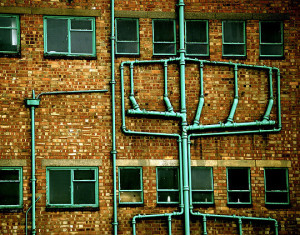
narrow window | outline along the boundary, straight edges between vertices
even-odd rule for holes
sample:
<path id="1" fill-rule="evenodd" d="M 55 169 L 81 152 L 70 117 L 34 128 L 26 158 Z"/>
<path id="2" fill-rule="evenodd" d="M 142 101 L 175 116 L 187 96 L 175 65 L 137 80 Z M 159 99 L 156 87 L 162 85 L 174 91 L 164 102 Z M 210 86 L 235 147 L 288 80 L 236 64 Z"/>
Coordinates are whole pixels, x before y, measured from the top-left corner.
<path id="1" fill-rule="evenodd" d="M 155 19 L 157 20 L 153 20 L 153 55 L 175 55 L 176 53 L 176 46 L 175 25 L 175 21 L 173 20 L 169 20 Z"/>
<path id="2" fill-rule="evenodd" d="M 47 206 L 52 207 L 98 207 L 98 170 L 96 167 L 90 168 L 82 168 L 84 167 L 74 168 L 51 167 L 47 169 Z"/>
<path id="3" fill-rule="evenodd" d="M 284 205 L 288 205 L 289 203 L 289 196 L 288 175 L 288 170 L 285 168 L 265 168 L 265 203 L 268 205 L 280 205 L 280 204 Z"/>
<path id="4" fill-rule="evenodd" d="M 179 203 L 179 191 L 178 172 L 178 168 L 176 167 L 160 167 L 158 168 L 157 169 L 157 203 L 162 203 L 166 204 L 166 203 L 170 204 L 175 203 Z"/>
<path id="5" fill-rule="evenodd" d="M 94 57 L 96 56 L 95 41 L 95 18 L 78 17 L 74 18 L 68 17 L 54 17 L 48 16 L 44 18 L 44 41 L 45 55 L 50 56 L 75 56 Z"/>
<path id="6" fill-rule="evenodd" d="M 248 168 L 227 168 L 227 188 L 228 204 L 251 204 L 251 196 L 250 177 L 250 169 Z"/>
<path id="7" fill-rule="evenodd" d="M 208 27 L 208 21 L 193 20 L 190 20 L 186 21 L 186 54 L 192 56 L 209 56 Z"/>
<path id="8" fill-rule="evenodd" d="M 224 21 L 222 22 L 223 30 L 223 56 L 234 56 L 234 57 L 238 56 L 238 57 L 242 56 L 246 56 L 246 45 L 245 26 L 245 22 L 243 21 Z"/>
<path id="9" fill-rule="evenodd" d="M 143 202 L 142 175 L 142 168 L 140 167 L 121 167 L 123 168 L 119 168 L 119 203 L 122 204 L 142 204 Z"/>
<path id="10" fill-rule="evenodd" d="M 0 209 L 5 208 L 22 208 L 23 201 L 22 186 L 22 168 L 20 167 L 1 167 L 0 170 Z"/>
<path id="11" fill-rule="evenodd" d="M 0 15 L 0 53 L 2 54 L 9 55 L 16 54 L 20 53 L 20 31 L 19 20 L 19 16 L 7 15 Z"/>
<path id="12" fill-rule="evenodd" d="M 282 22 L 272 21 L 264 21 L 260 22 L 260 56 L 265 57 L 282 57 L 283 55 L 283 47 L 284 49 L 283 42 L 283 24 Z"/>
<path id="13" fill-rule="evenodd" d="M 137 19 L 118 18 L 120 19 L 116 19 L 116 54 L 121 55 L 123 54 L 128 55 L 138 55 L 139 53 L 139 23 L 138 19 Z"/>
<path id="14" fill-rule="evenodd" d="M 212 168 L 210 167 L 192 167 L 191 169 L 192 185 L 192 200 L 193 204 L 211 204 L 214 202 L 213 191 L 213 179 Z"/>

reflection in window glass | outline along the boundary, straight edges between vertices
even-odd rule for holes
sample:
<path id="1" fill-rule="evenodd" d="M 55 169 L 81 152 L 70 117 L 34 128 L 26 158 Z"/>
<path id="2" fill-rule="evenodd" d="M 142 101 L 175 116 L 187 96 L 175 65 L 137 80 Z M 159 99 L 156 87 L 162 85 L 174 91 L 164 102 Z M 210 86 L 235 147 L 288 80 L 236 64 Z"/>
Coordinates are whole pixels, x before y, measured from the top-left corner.
<path id="1" fill-rule="evenodd" d="M 1 15 L 0 18 L 0 53 L 5 54 L 15 54 L 20 52 L 20 36 L 19 17 L 17 16 L 5 15 Z"/>

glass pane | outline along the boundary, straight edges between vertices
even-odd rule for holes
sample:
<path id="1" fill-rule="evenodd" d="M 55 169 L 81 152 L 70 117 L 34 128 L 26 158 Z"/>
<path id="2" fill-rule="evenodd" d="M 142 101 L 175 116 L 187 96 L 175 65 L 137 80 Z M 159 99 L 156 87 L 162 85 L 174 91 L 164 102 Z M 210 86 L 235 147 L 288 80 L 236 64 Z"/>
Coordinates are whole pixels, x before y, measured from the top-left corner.
<path id="1" fill-rule="evenodd" d="M 192 198 L 193 202 L 199 202 L 208 203 L 212 203 L 213 201 L 213 193 L 211 192 L 193 192 L 192 194 Z"/>
<path id="2" fill-rule="evenodd" d="M 19 171 L 17 170 L 0 170 L 0 181 L 3 180 L 18 180 L 19 182 Z"/>
<path id="3" fill-rule="evenodd" d="M 179 202 L 179 192 L 157 192 L 158 194 L 158 202 Z"/>
<path id="4" fill-rule="evenodd" d="M 132 19 L 128 19 L 124 20 L 125 19 L 120 19 L 118 20 L 117 21 L 117 40 L 124 41 L 136 41 L 138 40 L 137 35 L 137 25 L 136 20 Z"/>
<path id="5" fill-rule="evenodd" d="M 93 52 L 93 42 L 92 38 L 93 36 L 93 32 L 89 31 L 81 32 L 71 32 L 71 53 L 75 53 L 92 54 Z"/>
<path id="6" fill-rule="evenodd" d="M 0 17 L 0 27 L 16 27 L 16 18 L 14 17 Z"/>
<path id="7" fill-rule="evenodd" d="M 176 168 L 160 168 L 157 170 L 158 178 L 158 189 L 178 189 L 178 169 Z"/>
<path id="8" fill-rule="evenodd" d="M 155 43 L 154 46 L 154 54 L 175 54 L 175 44 L 173 43 Z"/>
<path id="9" fill-rule="evenodd" d="M 135 42 L 117 42 L 117 53 L 121 53 L 136 54 L 138 53 L 138 46 L 139 44 Z"/>
<path id="10" fill-rule="evenodd" d="M 69 170 L 50 170 L 49 175 L 50 184 L 49 182 L 50 190 L 50 204 L 70 204 L 71 202 L 71 175 Z"/>
<path id="11" fill-rule="evenodd" d="M 74 180 L 95 180 L 95 171 L 93 170 L 75 170 L 74 173 Z"/>
<path id="12" fill-rule="evenodd" d="M 248 169 L 228 169 L 228 189 L 231 190 L 249 190 L 249 178 Z"/>
<path id="13" fill-rule="evenodd" d="M 224 48 L 223 54 L 226 55 L 245 55 L 245 48 L 243 44 L 242 45 L 238 44 L 240 45 L 223 45 L 223 50 Z"/>
<path id="14" fill-rule="evenodd" d="M 266 202 L 271 203 L 288 203 L 288 193 L 284 192 L 268 192 L 270 193 L 266 193 Z"/>
<path id="15" fill-rule="evenodd" d="M 0 205 L 18 205 L 19 203 L 19 183 L 15 182 L 17 183 L 0 183 Z"/>
<path id="16" fill-rule="evenodd" d="M 260 45 L 261 50 L 261 54 L 262 56 L 265 55 L 278 56 L 282 56 L 283 54 L 283 45 Z"/>
<path id="17" fill-rule="evenodd" d="M 264 43 L 281 43 L 281 33 L 282 35 L 281 28 L 281 22 L 261 22 L 261 42 Z"/>
<path id="18" fill-rule="evenodd" d="M 231 43 L 243 43 L 244 41 L 244 23 L 242 22 L 223 22 L 223 30 L 224 30 L 223 34 L 224 38 L 224 42 Z"/>
<path id="19" fill-rule="evenodd" d="M 207 41 L 207 37 L 206 22 L 194 21 L 187 21 L 186 24 L 186 41 L 189 42 L 205 42 Z"/>
<path id="20" fill-rule="evenodd" d="M 68 52 L 68 21 L 65 19 L 47 19 L 47 52 Z"/>
<path id="21" fill-rule="evenodd" d="M 134 192 L 120 192 L 120 200 L 121 204 L 123 202 L 142 202 L 142 192 L 136 192 L 132 191 Z"/>
<path id="22" fill-rule="evenodd" d="M 208 47 L 207 45 L 199 44 L 187 44 L 186 47 L 186 51 L 188 55 L 208 55 Z"/>
<path id="23" fill-rule="evenodd" d="M 174 40 L 174 22 L 172 21 L 164 20 L 166 21 L 159 20 L 155 20 L 157 21 L 153 21 L 154 31 L 154 41 L 157 42 L 173 42 Z"/>
<path id="24" fill-rule="evenodd" d="M 90 20 L 71 20 L 71 29 L 86 30 L 92 30 L 92 21 Z"/>
<path id="25" fill-rule="evenodd" d="M 0 51 L 17 51 L 17 30 L 7 29 L 0 29 Z"/>
<path id="26" fill-rule="evenodd" d="M 95 183 L 93 182 L 75 182 L 73 183 L 74 189 L 74 204 L 95 204 Z"/>
<path id="27" fill-rule="evenodd" d="M 195 190 L 195 189 L 200 190 L 212 190 L 212 180 L 211 169 L 209 168 L 201 168 L 193 167 L 192 170 L 191 174 L 192 178 L 192 189 Z"/>
<path id="28" fill-rule="evenodd" d="M 286 169 L 265 169 L 266 185 L 266 189 L 267 191 L 276 190 L 287 190 L 287 188 Z"/>
<path id="29" fill-rule="evenodd" d="M 122 168 L 124 169 L 120 169 L 120 190 L 139 190 L 141 189 L 140 174 L 140 169 L 126 169 Z"/>
<path id="30" fill-rule="evenodd" d="M 228 202 L 243 203 L 250 203 L 250 193 L 248 192 L 232 192 L 228 193 L 229 198 L 228 201 Z"/>

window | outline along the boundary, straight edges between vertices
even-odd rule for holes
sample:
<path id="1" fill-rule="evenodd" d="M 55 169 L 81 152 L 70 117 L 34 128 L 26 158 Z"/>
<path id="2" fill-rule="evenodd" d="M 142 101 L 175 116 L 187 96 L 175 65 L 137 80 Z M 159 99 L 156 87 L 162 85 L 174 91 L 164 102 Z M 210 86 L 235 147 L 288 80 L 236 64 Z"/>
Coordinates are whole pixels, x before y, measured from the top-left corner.
<path id="1" fill-rule="evenodd" d="M 186 21 L 186 53 L 187 55 L 196 56 L 208 56 L 209 54 L 208 32 L 208 21 L 193 20 L 190 20 Z"/>
<path id="2" fill-rule="evenodd" d="M 0 170 L 0 209 L 5 208 L 22 208 L 23 204 L 22 185 L 22 168 L 20 167 L 1 167 Z"/>
<path id="3" fill-rule="evenodd" d="M 285 168 L 265 168 L 265 203 L 269 205 L 284 204 L 286 205 L 289 204 L 289 196 L 288 175 L 288 170 Z"/>
<path id="4" fill-rule="evenodd" d="M 193 204 L 212 204 L 214 200 L 213 193 L 213 179 L 212 168 L 210 167 L 192 167 L 191 169 L 192 185 L 192 200 Z"/>
<path id="5" fill-rule="evenodd" d="M 88 168 L 80 167 L 76 168 L 60 167 L 48 167 L 47 170 L 47 207 L 98 207 L 98 171 L 97 167 Z"/>
<path id="6" fill-rule="evenodd" d="M 271 57 L 282 57 L 283 55 L 283 24 L 282 22 L 270 21 L 263 21 L 261 22 L 260 23 L 260 56 Z"/>
<path id="7" fill-rule="evenodd" d="M 178 172 L 178 168 L 176 167 L 160 167 L 158 168 L 157 169 L 157 203 L 166 203 L 170 204 L 175 203 L 179 203 L 179 191 Z"/>
<path id="8" fill-rule="evenodd" d="M 20 52 L 20 31 L 19 20 L 19 16 L 7 15 L 0 15 L 0 53 L 3 54 L 16 54 Z"/>
<path id="9" fill-rule="evenodd" d="M 140 167 L 121 167 L 123 168 L 119 168 L 119 203 L 122 204 L 141 204 L 143 203 L 142 176 L 142 168 Z"/>
<path id="10" fill-rule="evenodd" d="M 120 54 L 138 55 L 139 53 L 139 23 L 138 19 L 124 19 L 118 18 L 120 19 L 116 19 L 116 54 Z"/>
<path id="11" fill-rule="evenodd" d="M 227 168 L 227 192 L 228 204 L 251 204 L 251 197 L 250 178 L 250 169 L 248 168 Z"/>
<path id="12" fill-rule="evenodd" d="M 94 57 L 96 56 L 95 41 L 95 18 L 77 17 L 54 17 L 48 16 L 44 18 L 44 45 L 45 55 L 58 56 L 81 56 Z"/>
<path id="13" fill-rule="evenodd" d="M 224 21 L 222 22 L 223 32 L 223 56 L 246 56 L 246 45 L 245 26 L 245 22 L 243 21 Z"/>
<path id="14" fill-rule="evenodd" d="M 173 20 L 169 20 L 155 19 L 157 20 L 153 20 L 153 54 L 156 55 L 175 55 L 176 53 L 176 42 L 175 25 L 175 21 Z"/>

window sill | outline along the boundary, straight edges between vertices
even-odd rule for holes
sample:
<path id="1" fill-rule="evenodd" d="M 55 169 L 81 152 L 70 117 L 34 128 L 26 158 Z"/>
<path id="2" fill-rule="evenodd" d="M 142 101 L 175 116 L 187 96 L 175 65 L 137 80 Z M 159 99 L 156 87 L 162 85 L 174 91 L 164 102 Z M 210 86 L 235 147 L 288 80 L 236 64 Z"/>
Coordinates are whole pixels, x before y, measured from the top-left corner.
<path id="1" fill-rule="evenodd" d="M 284 60 L 285 58 L 285 56 L 274 56 L 260 55 L 259 58 L 261 60 Z"/>
<path id="2" fill-rule="evenodd" d="M 0 52 L 0 58 L 21 58 L 21 53 L 20 52 L 10 53 Z"/>
<path id="3" fill-rule="evenodd" d="M 56 206 L 58 207 L 54 206 L 46 206 L 46 211 L 50 211 L 48 212 L 55 211 L 100 211 L 99 206 L 95 207 L 62 207 Z"/>
<path id="4" fill-rule="evenodd" d="M 8 213 L 18 213 L 23 212 L 23 207 L 16 207 L 14 208 L 0 208 L 0 212 L 3 213 L 3 212 Z"/>
<path id="5" fill-rule="evenodd" d="M 227 203 L 227 206 L 231 208 L 251 208 L 253 206 L 252 203 Z"/>
<path id="6" fill-rule="evenodd" d="M 61 59 L 78 60 L 97 60 L 97 56 L 89 55 L 68 55 L 52 54 L 44 54 L 44 58 L 47 59 Z"/>

